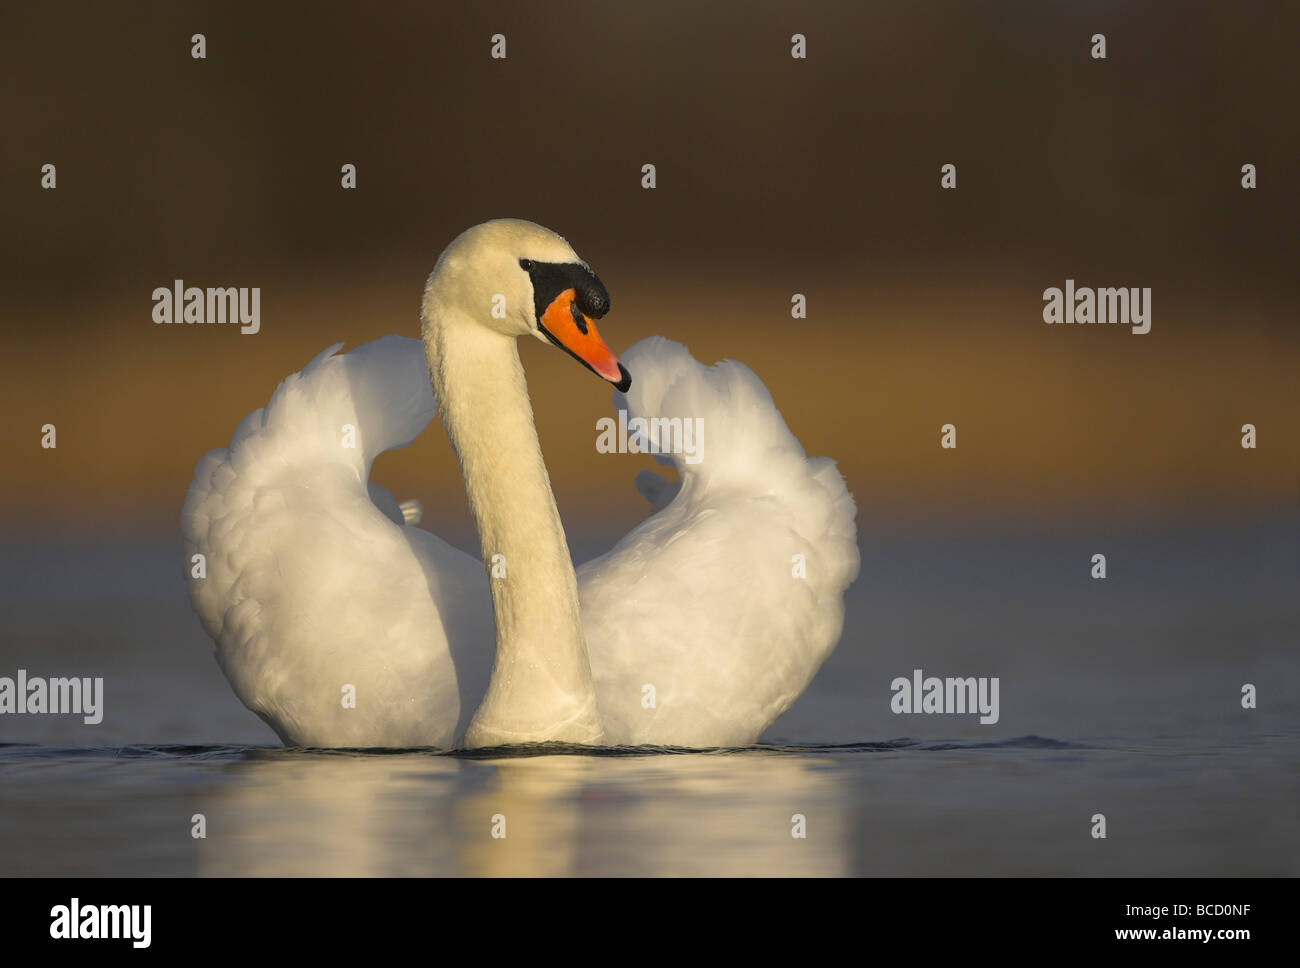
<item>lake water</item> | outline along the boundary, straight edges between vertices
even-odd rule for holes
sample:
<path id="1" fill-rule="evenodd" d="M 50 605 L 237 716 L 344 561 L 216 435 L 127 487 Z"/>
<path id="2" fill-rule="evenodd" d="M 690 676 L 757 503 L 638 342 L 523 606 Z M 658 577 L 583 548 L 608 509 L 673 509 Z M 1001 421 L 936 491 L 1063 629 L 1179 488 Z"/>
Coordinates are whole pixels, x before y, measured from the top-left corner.
<path id="1" fill-rule="evenodd" d="M 1275 875 L 1300 874 L 1300 613 L 1296 515 L 1287 513 L 1245 524 L 1169 528 L 1159 533 L 1009 537 L 996 527 L 965 535 L 902 535 L 863 542 L 864 571 L 851 595 L 844 641 L 809 690 L 754 749 L 724 751 L 532 749 L 461 755 L 433 751 L 361 752 L 283 750 L 266 727 L 234 699 L 186 602 L 174 548 L 156 543 L 47 547 L 11 540 L 1 554 L 0 674 L 104 676 L 105 720 L 89 727 L 73 716 L 0 715 L 0 875 L 235 874 Z M 1000 721 L 985 726 L 970 716 L 893 714 L 890 681 L 918 668 L 926 675 L 999 677 Z M 1107 552 L 1111 576 L 1103 583 L 1087 577 L 1091 553 Z M 1241 688 L 1249 682 L 1258 690 L 1258 709 L 1242 709 Z M 191 837 L 194 814 L 205 817 L 206 838 Z M 1093 838 L 1094 814 L 1105 815 L 1106 839 Z M 792 837 L 799 814 L 806 837 Z"/>

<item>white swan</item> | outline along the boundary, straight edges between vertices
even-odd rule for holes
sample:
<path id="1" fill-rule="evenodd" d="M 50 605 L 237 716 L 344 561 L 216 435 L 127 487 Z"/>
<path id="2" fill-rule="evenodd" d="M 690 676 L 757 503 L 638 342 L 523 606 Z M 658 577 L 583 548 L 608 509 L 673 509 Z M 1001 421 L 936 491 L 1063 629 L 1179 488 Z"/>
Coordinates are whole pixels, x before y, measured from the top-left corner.
<path id="1" fill-rule="evenodd" d="M 426 285 L 422 310 L 423 342 L 390 335 L 338 356 L 334 345 L 280 385 L 267 406 L 246 416 L 226 447 L 202 457 L 182 510 L 189 595 L 236 695 L 289 745 L 328 747 L 473 747 L 554 740 L 585 744 L 742 745 L 752 743 L 803 691 L 842 633 L 844 592 L 859 570 L 853 502 L 832 460 L 806 457 L 756 376 L 739 362 L 702 366 L 680 345 L 655 336 L 631 347 L 621 364 L 602 342 L 593 321 L 609 308 L 604 286 L 561 236 L 527 221 L 497 219 L 464 232 L 444 251 Z M 636 480 L 655 512 L 605 555 L 574 571 L 536 434 L 515 338 L 529 334 L 557 344 L 616 386 L 615 403 L 633 417 L 702 418 L 705 434 L 698 464 L 673 454 L 679 485 L 645 471 Z M 484 558 L 478 561 L 414 525 L 415 511 L 367 479 L 380 452 L 411 443 L 438 410 L 460 463 Z M 490 578 L 484 564 L 497 554 L 506 574 Z"/>

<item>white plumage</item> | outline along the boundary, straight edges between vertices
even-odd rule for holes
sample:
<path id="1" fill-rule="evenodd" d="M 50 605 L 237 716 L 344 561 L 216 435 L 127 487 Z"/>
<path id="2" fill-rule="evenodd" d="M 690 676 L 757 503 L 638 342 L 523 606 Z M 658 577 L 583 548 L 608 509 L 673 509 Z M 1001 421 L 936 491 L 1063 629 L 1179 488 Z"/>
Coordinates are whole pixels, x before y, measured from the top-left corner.
<path id="1" fill-rule="evenodd" d="M 617 743 L 697 746 L 751 744 L 801 694 L 838 641 L 843 623 L 843 593 L 859 570 L 853 502 L 832 460 L 806 457 L 759 379 L 746 367 L 730 360 L 708 368 L 694 360 L 684 346 L 655 336 L 634 345 L 622 358 L 635 377 L 625 400 L 630 417 L 701 418 L 705 434 L 698 464 L 673 455 L 681 486 L 668 503 L 622 539 L 612 551 L 578 569 L 583 622 L 604 729 Z M 654 688 L 655 708 L 644 708 L 642 697 L 646 685 Z"/>
<path id="2" fill-rule="evenodd" d="M 205 554 L 206 579 L 188 578 L 191 602 L 216 646 L 216 657 L 242 702 L 268 722 L 286 744 L 310 746 L 451 746 L 485 686 L 491 662 L 492 620 L 484 571 L 477 561 L 423 529 L 398 524 L 378 506 L 395 501 L 383 490 L 377 504 L 366 485 L 371 463 L 381 451 L 409 444 L 434 416 L 435 408 L 419 340 L 388 335 L 338 357 L 335 344 L 279 386 L 268 405 L 244 418 L 227 448 L 212 451 L 200 460 L 182 512 L 186 555 Z M 342 447 L 343 427 L 358 428 L 357 448 Z M 343 686 L 355 687 L 356 708 L 343 706 Z"/>
<path id="3" fill-rule="evenodd" d="M 674 454 L 680 487 L 643 471 L 636 484 L 657 510 L 606 554 L 579 569 L 577 588 L 589 670 L 546 653 L 551 639 L 543 629 L 519 646 L 514 665 L 493 664 L 494 610 L 485 565 L 415 525 L 420 512 L 367 480 L 377 454 L 410 443 L 436 414 L 428 361 L 437 362 L 443 394 L 478 376 L 455 377 L 447 358 L 437 358 L 427 319 L 425 342 L 391 335 L 339 355 L 334 345 L 280 385 L 268 405 L 243 419 L 229 445 L 201 458 L 182 513 L 186 556 L 205 555 L 206 578 L 188 577 L 191 601 L 215 644 L 218 661 L 239 698 L 291 745 L 342 747 L 490 745 L 502 741 L 574 738 L 563 730 L 502 724 L 520 707 L 518 723 L 545 722 L 552 699 L 532 691 L 524 672 L 555 682 L 593 683 L 600 725 L 574 741 L 702 746 L 751 744 L 800 695 L 837 642 L 843 625 L 843 593 L 859 569 L 853 502 L 833 461 L 806 457 L 757 376 L 738 362 L 701 366 L 682 345 L 654 336 L 633 346 L 622 358 L 634 379 L 626 395 L 614 394 L 631 416 L 701 418 L 705 434 L 699 464 Z M 475 468 L 470 433 L 490 434 L 497 418 L 481 409 L 451 425 L 482 535 L 514 541 L 510 589 L 499 590 L 497 611 L 515 608 L 511 594 L 538 594 L 564 581 L 529 570 L 530 549 L 519 548 L 507 525 L 546 503 L 526 495 L 489 502 L 476 474 L 507 475 L 530 457 L 514 448 L 491 449 L 493 468 Z M 493 679 L 508 679 L 491 720 L 469 729 Z M 497 616 L 497 652 L 515 646 Z M 439 282 L 436 270 L 426 297 L 426 314 Z M 355 448 L 343 446 L 348 427 L 355 428 Z M 444 283 L 443 302 L 457 297 Z"/>

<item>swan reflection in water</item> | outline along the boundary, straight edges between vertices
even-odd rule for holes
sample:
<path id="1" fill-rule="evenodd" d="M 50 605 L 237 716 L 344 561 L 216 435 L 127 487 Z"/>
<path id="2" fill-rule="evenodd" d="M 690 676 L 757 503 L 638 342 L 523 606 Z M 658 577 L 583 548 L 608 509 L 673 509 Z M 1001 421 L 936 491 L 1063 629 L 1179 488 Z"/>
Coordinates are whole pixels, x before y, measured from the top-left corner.
<path id="1" fill-rule="evenodd" d="M 411 754 L 373 755 L 267 751 L 232 764 L 229 782 L 194 803 L 207 819 L 207 838 L 198 842 L 198 874 L 219 876 L 636 875 L 840 875 L 848 872 L 851 819 L 842 780 L 823 757 L 762 751 L 652 756 L 557 755 L 476 759 Z M 806 837 L 797 838 L 795 815 L 803 815 Z"/>

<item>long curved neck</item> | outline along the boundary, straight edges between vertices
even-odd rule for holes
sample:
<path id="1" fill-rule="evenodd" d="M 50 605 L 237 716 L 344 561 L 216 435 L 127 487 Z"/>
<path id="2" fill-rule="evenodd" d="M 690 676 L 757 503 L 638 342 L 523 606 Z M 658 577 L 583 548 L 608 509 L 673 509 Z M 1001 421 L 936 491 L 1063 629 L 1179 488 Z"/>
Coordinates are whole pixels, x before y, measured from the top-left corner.
<path id="1" fill-rule="evenodd" d="M 576 578 L 536 432 L 524 374 L 514 339 L 482 326 L 440 292 L 435 276 L 425 297 L 423 329 L 425 350 L 441 418 L 458 459 L 488 572 L 496 626 L 496 649 L 489 687 L 462 740 L 466 748 L 550 740 L 598 744 L 602 739 L 589 660 L 582 631 Z"/>

